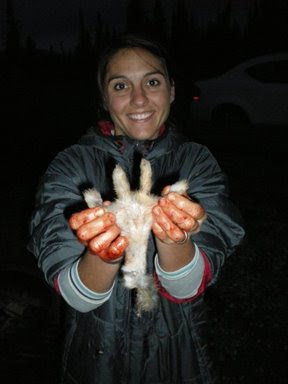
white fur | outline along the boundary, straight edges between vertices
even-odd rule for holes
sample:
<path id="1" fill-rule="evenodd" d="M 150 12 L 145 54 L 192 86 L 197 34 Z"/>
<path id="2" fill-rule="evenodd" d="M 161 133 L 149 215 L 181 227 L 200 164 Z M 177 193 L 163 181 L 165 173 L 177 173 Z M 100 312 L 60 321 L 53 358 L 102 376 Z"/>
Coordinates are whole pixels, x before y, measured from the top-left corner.
<path id="1" fill-rule="evenodd" d="M 113 182 L 117 198 L 107 209 L 115 214 L 117 224 L 121 230 L 121 235 L 128 237 L 129 244 L 125 252 L 125 259 L 122 267 L 124 282 L 124 286 L 130 289 L 137 288 L 137 306 L 139 315 L 143 311 L 149 311 L 153 309 L 157 303 L 158 294 L 152 277 L 146 273 L 146 259 L 148 240 L 152 224 L 152 208 L 160 198 L 151 194 L 152 180 L 152 172 L 150 162 L 142 158 L 140 166 L 141 171 L 140 180 L 140 188 L 136 191 L 131 191 L 127 176 L 121 167 L 117 164 L 113 172 Z M 84 190 L 84 198 L 89 207 L 93 207 L 102 204 L 102 199 L 100 193 L 95 189 Z M 170 190 L 182 194 L 186 192 L 188 188 L 188 184 L 186 180 L 182 180 L 172 185 Z"/>

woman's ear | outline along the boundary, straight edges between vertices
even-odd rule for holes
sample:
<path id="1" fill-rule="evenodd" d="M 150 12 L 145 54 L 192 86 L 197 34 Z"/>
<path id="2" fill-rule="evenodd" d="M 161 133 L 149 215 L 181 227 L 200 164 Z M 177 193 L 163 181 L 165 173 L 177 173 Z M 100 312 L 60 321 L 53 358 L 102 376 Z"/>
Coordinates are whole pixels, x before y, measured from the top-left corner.
<path id="1" fill-rule="evenodd" d="M 173 81 L 171 86 L 170 93 L 170 105 L 175 99 L 175 88 L 174 81 Z"/>
<path id="2" fill-rule="evenodd" d="M 106 104 L 106 99 L 104 96 L 103 99 L 102 105 L 104 110 L 107 111 L 108 111 L 107 102 Z"/>

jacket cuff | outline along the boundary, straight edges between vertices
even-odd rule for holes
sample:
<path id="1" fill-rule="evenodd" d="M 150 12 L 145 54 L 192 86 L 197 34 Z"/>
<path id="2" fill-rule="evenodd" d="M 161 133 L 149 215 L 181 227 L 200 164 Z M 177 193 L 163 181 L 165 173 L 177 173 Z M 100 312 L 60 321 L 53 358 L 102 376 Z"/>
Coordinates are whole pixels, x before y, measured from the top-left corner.
<path id="1" fill-rule="evenodd" d="M 54 280 L 54 285 L 56 292 L 61 295 L 68 304 L 75 309 L 81 312 L 88 312 L 95 309 L 101 305 L 110 298 L 114 285 L 112 285 L 111 289 L 106 292 L 102 293 L 98 293 L 91 290 L 84 285 L 80 279 L 78 272 L 78 265 L 79 259 L 73 263 L 65 268 L 58 274 Z"/>
<path id="2" fill-rule="evenodd" d="M 204 292 L 212 277 L 211 268 L 210 264 L 207 257 L 205 253 L 202 249 L 200 249 L 200 253 L 203 259 L 204 263 L 204 268 L 203 277 L 200 285 L 196 293 L 192 296 L 188 298 L 180 299 L 173 296 L 162 286 L 157 275 L 155 270 L 154 269 L 153 275 L 156 286 L 159 294 L 169 300 L 175 303 L 179 303 L 179 304 L 187 302 L 192 302 Z"/>

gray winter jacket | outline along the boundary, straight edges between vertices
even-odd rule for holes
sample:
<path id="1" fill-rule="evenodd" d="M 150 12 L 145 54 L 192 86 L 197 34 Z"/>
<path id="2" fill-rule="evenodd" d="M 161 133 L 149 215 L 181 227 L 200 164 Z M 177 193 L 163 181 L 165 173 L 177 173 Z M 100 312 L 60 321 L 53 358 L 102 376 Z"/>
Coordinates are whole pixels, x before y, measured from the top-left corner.
<path id="1" fill-rule="evenodd" d="M 225 177 L 217 162 L 206 147 L 187 140 L 178 134 L 171 124 L 162 136 L 156 140 L 144 142 L 133 140 L 127 137 L 104 136 L 96 129 L 92 129 L 76 144 L 59 153 L 49 166 L 40 182 L 30 228 L 31 240 L 28 247 L 38 260 L 38 264 L 49 284 L 53 286 L 53 279 L 64 267 L 77 259 L 84 251 L 84 246 L 80 244 L 68 225 L 67 219 L 77 210 L 84 208 L 82 191 L 88 187 L 96 187 L 106 199 L 113 199 L 111 174 L 116 163 L 120 164 L 128 174 L 131 182 L 135 185 L 140 157 L 143 156 L 151 162 L 154 184 L 153 193 L 159 194 L 163 187 L 180 179 L 189 179 L 189 195 L 197 200 L 204 206 L 208 217 L 199 233 L 192 238 L 206 255 L 211 269 L 211 278 L 207 285 L 213 284 L 217 279 L 225 258 L 231 254 L 244 236 L 238 209 L 230 202 Z M 186 300 L 176 302 L 160 294 L 159 306 L 151 313 L 144 313 L 139 318 L 134 307 L 134 292 L 123 287 L 119 273 L 110 299 L 94 311 L 81 313 L 67 306 L 67 316 L 65 342 L 63 354 L 63 372 L 62 383 L 93 384 L 139 384 L 214 383 L 213 374 L 208 356 L 205 338 L 205 307 L 202 294 L 192 301 Z M 154 241 L 151 235 L 148 250 L 148 269 L 152 274 L 155 251 Z"/>

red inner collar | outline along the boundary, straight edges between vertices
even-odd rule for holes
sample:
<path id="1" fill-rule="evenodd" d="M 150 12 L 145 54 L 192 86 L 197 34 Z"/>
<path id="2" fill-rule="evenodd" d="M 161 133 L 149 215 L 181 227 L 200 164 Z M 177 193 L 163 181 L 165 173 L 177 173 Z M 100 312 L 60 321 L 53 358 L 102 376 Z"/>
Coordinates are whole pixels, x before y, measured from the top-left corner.
<path id="1" fill-rule="evenodd" d="M 114 128 L 114 126 L 112 122 L 108 120 L 102 120 L 98 122 L 98 125 L 102 134 L 106 136 L 113 136 Z M 164 123 L 160 128 L 159 133 L 159 138 L 164 133 L 166 128 Z"/>

